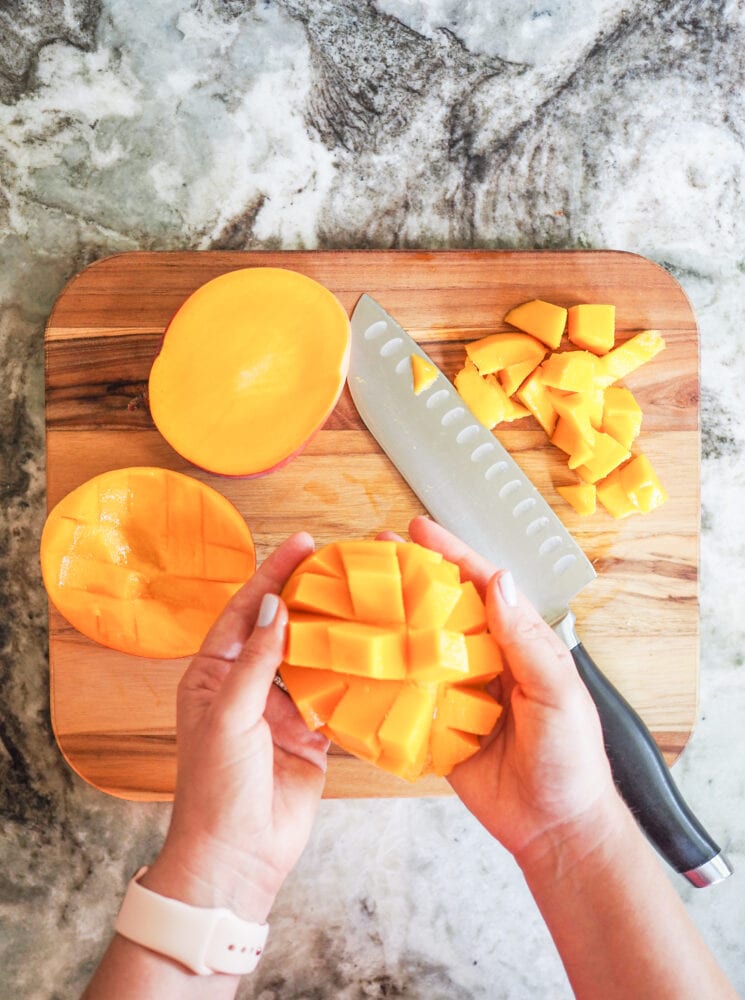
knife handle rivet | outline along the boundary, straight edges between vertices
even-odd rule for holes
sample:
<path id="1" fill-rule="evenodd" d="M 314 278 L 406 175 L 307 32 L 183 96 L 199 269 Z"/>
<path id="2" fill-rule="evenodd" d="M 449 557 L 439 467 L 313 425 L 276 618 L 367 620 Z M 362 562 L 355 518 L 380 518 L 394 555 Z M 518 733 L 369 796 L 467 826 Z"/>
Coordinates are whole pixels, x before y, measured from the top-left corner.
<path id="1" fill-rule="evenodd" d="M 386 322 L 381 320 L 372 324 L 365 330 L 363 335 L 364 339 L 369 340 L 374 339 L 387 331 L 388 325 Z"/>
<path id="2" fill-rule="evenodd" d="M 475 462 L 479 461 L 487 455 L 491 454 L 495 450 L 495 446 L 488 442 L 483 442 L 477 446 L 471 454 L 471 461 Z"/>
<path id="3" fill-rule="evenodd" d="M 392 338 L 381 346 L 380 351 L 381 356 L 388 357 L 394 354 L 403 344 L 403 340 L 400 338 Z"/>
<path id="4" fill-rule="evenodd" d="M 448 426 L 460 419 L 465 413 L 465 408 L 457 406 L 445 412 L 441 419 L 441 424 L 444 426 Z"/>
<path id="5" fill-rule="evenodd" d="M 461 430 L 456 437 L 456 442 L 459 444 L 464 444 L 480 436 L 480 429 L 474 425 L 469 425 Z"/>

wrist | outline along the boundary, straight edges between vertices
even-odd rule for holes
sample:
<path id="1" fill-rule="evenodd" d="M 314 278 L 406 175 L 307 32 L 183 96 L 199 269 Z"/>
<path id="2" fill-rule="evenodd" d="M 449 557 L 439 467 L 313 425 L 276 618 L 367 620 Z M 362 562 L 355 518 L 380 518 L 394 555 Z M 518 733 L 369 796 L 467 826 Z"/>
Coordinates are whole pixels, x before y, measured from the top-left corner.
<path id="1" fill-rule="evenodd" d="M 161 852 L 140 880 L 141 884 L 152 891 L 194 906 L 209 908 L 225 907 L 242 919 L 256 923 L 266 923 L 277 893 L 266 884 L 269 880 L 238 873 L 232 868 L 226 868 L 213 856 L 200 856 L 198 852 L 191 852 L 187 855 L 175 851 L 166 844 Z"/>
<path id="2" fill-rule="evenodd" d="M 610 793 L 601 797 L 584 813 L 568 821 L 556 824 L 528 843 L 514 856 L 529 885 L 547 886 L 559 883 L 581 871 L 583 875 L 592 876 L 598 875 L 609 865 L 620 865 L 625 852 L 637 839 L 644 839 L 625 803 L 613 788 Z"/>

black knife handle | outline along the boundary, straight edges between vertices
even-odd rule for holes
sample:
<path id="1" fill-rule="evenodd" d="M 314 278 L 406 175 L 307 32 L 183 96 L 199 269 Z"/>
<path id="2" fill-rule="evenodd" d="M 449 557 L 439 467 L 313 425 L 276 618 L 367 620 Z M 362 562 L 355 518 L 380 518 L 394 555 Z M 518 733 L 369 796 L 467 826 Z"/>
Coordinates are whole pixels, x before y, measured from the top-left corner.
<path id="1" fill-rule="evenodd" d="M 641 718 L 598 668 L 579 640 L 571 652 L 579 673 L 590 693 L 599 713 L 605 745 L 615 782 L 622 796 L 650 841 L 676 872 L 683 874 L 697 887 L 714 884 L 733 872 L 719 847 L 692 813 L 677 787 L 659 749 Z"/>

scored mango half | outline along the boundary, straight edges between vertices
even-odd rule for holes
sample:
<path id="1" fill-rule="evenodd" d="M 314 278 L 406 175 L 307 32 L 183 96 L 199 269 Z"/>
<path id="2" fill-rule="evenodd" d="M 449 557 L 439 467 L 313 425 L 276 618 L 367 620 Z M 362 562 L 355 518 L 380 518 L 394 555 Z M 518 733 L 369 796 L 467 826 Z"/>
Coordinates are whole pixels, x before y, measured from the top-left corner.
<path id="1" fill-rule="evenodd" d="M 471 580 L 461 581 L 459 569 L 439 554 L 415 544 L 389 541 L 349 541 L 330 544 L 308 557 L 293 573 L 281 594 L 289 609 L 288 640 L 279 675 L 309 728 L 319 730 L 350 753 L 412 782 L 428 772 L 443 776 L 480 748 L 479 737 L 491 732 L 503 709 L 487 688 L 503 669 L 500 649 L 487 630 L 485 605 Z"/>

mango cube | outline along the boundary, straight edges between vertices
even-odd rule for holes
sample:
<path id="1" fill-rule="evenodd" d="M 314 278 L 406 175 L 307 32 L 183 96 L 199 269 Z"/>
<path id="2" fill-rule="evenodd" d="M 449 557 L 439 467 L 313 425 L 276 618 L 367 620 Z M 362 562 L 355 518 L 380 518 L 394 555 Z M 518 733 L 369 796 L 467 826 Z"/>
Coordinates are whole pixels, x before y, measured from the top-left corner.
<path id="1" fill-rule="evenodd" d="M 567 309 L 538 299 L 521 304 L 509 311 L 505 317 L 505 321 L 523 331 L 532 335 L 553 350 L 559 346 L 567 320 Z"/>
<path id="2" fill-rule="evenodd" d="M 445 624 L 446 629 L 467 634 L 479 632 L 486 629 L 486 609 L 483 601 L 472 581 L 467 580 L 459 584 L 461 595 Z"/>
<path id="3" fill-rule="evenodd" d="M 644 513 L 648 513 L 666 501 L 667 495 L 650 461 L 646 455 L 640 454 L 620 468 L 620 482 L 624 491 L 631 501 Z"/>
<path id="4" fill-rule="evenodd" d="M 602 430 L 609 434 L 628 450 L 640 432 L 642 424 L 642 411 L 633 394 L 630 390 L 624 387 L 612 385 L 605 390 L 605 397 L 602 420 Z"/>
<path id="5" fill-rule="evenodd" d="M 329 636 L 329 623 L 327 619 L 314 620 L 310 618 L 305 619 L 298 616 L 293 616 L 288 623 L 287 634 L 287 646 L 285 655 L 286 663 L 316 668 L 327 668 L 331 660 L 331 650 Z"/>
<path id="6" fill-rule="evenodd" d="M 581 428 L 571 419 L 561 416 L 558 420 L 550 442 L 569 455 L 569 468 L 573 469 L 583 465 L 592 458 L 594 452 L 596 432 L 588 425 L 588 430 L 593 437 L 586 437 Z"/>
<path id="7" fill-rule="evenodd" d="M 437 712 L 438 723 L 453 729 L 457 729 L 480 735 L 485 735 L 491 732 L 502 711 L 500 704 L 486 692 L 475 688 L 447 687 L 440 695 Z"/>
<path id="8" fill-rule="evenodd" d="M 290 610 L 315 612 L 346 619 L 353 616 L 353 608 L 346 580 L 310 572 L 293 575 L 283 593 L 283 599 Z"/>
<path id="9" fill-rule="evenodd" d="M 470 757 L 477 752 L 480 746 L 478 737 L 472 733 L 451 729 L 445 726 L 435 723 L 432 729 L 430 741 L 431 759 L 431 769 L 434 774 L 442 776 L 449 774 L 455 765 Z"/>
<path id="10" fill-rule="evenodd" d="M 615 306 L 603 304 L 579 304 L 569 308 L 567 320 L 567 332 L 569 340 L 578 347 L 592 352 L 598 355 L 604 355 L 613 348 L 615 337 Z"/>
<path id="11" fill-rule="evenodd" d="M 379 755 L 381 748 L 378 732 L 388 711 L 395 701 L 401 690 L 401 684 L 390 681 L 364 681 L 359 678 L 351 678 L 347 690 L 335 707 L 327 725 L 330 737 L 351 751 L 368 760 L 375 761 Z"/>
<path id="12" fill-rule="evenodd" d="M 439 374 L 437 368 L 432 362 L 418 354 L 412 354 L 410 358 L 412 373 L 412 382 L 414 394 L 419 395 L 433 384 Z"/>
<path id="13" fill-rule="evenodd" d="M 407 622 L 411 628 L 442 627 L 449 618 L 461 596 L 460 582 L 453 579 L 449 570 L 440 564 L 427 569 L 421 566 L 414 571 L 404 587 L 404 599 Z"/>
<path id="14" fill-rule="evenodd" d="M 614 469 L 629 458 L 629 451 L 611 436 L 603 432 L 596 432 L 595 441 L 592 456 L 583 464 L 577 467 L 577 472 L 585 482 L 596 483 L 607 476 Z"/>
<path id="15" fill-rule="evenodd" d="M 483 632 L 465 636 L 465 640 L 468 662 L 468 682 L 487 683 L 503 671 L 503 662 L 500 649 L 497 643 L 489 632 Z"/>
<path id="16" fill-rule="evenodd" d="M 529 376 L 521 387 L 516 392 L 516 397 L 528 410 L 535 418 L 550 438 L 554 431 L 558 415 L 554 407 L 550 389 L 542 382 L 540 367 Z"/>
<path id="17" fill-rule="evenodd" d="M 338 703 L 348 688 L 347 681 L 343 675 L 331 670 L 315 670 L 311 673 L 302 667 L 283 663 L 280 668 L 280 674 L 285 686 L 309 729 L 314 730 L 327 723 Z"/>
<path id="18" fill-rule="evenodd" d="M 464 368 L 455 376 L 454 383 L 456 389 L 476 418 L 489 429 L 502 422 L 515 420 L 528 415 L 528 411 L 513 400 L 504 390 L 494 376 L 482 377 L 472 362 L 466 361 Z"/>
<path id="19" fill-rule="evenodd" d="M 576 512 L 582 516 L 586 516 L 594 514 L 596 510 L 596 485 L 588 483 L 578 483 L 580 484 L 560 485 L 556 487 L 558 493 L 574 508 Z"/>
<path id="20" fill-rule="evenodd" d="M 328 632 L 330 647 L 330 663 L 333 669 L 355 675 L 380 679 L 403 679 L 406 675 L 406 637 L 403 630 L 389 629 L 355 621 L 329 622 Z"/>
<path id="21" fill-rule="evenodd" d="M 598 371 L 599 359 L 593 354 L 587 351 L 567 351 L 560 353 L 553 353 L 544 361 L 539 370 L 541 379 L 546 386 L 569 392 L 580 392 L 589 391 L 596 387 L 595 379 Z"/>
<path id="22" fill-rule="evenodd" d="M 378 737 L 383 751 L 388 755 L 399 760 L 412 762 L 423 761 L 428 743 L 437 696 L 437 688 L 433 686 L 425 687 L 410 685 L 404 685 L 386 715 L 378 731 Z"/>
<path id="23" fill-rule="evenodd" d="M 450 681 L 465 677 L 469 671 L 469 662 L 465 635 L 438 628 L 425 628 L 423 629 L 410 629 L 408 635 L 408 676 L 414 680 L 431 682 Z"/>
<path id="24" fill-rule="evenodd" d="M 651 359 L 665 347 L 665 340 L 657 330 L 648 330 L 637 334 L 611 351 L 599 360 L 598 384 L 609 385 L 624 378 L 629 374 Z"/>
<path id="25" fill-rule="evenodd" d="M 343 562 L 356 621 L 377 623 L 386 622 L 404 623 L 405 617 L 400 569 L 394 542 L 372 542 L 363 547 L 344 552 Z"/>
<path id="26" fill-rule="evenodd" d="M 622 519 L 640 512 L 639 509 L 626 493 L 621 483 L 621 470 L 617 468 L 601 481 L 597 483 L 596 489 L 597 499 L 612 517 L 616 519 Z"/>
<path id="27" fill-rule="evenodd" d="M 531 365 L 528 372 L 544 358 L 547 352 L 545 345 L 528 334 L 507 332 L 492 335 L 466 344 L 466 354 L 476 367 L 481 375 L 491 374 L 520 363 Z"/>
<path id="28" fill-rule="evenodd" d="M 508 396 L 512 396 L 522 384 L 535 369 L 535 366 L 531 360 L 524 362 L 519 362 L 502 369 L 498 374 L 499 384 Z"/>
<path id="29" fill-rule="evenodd" d="M 333 543 L 324 546 L 306 558 L 299 568 L 304 572 L 311 572 L 315 574 L 342 578 L 344 574 L 344 569 L 338 545 Z"/>

